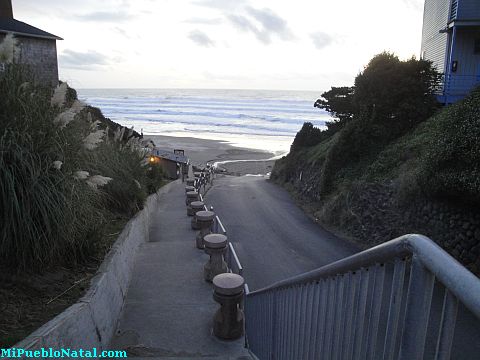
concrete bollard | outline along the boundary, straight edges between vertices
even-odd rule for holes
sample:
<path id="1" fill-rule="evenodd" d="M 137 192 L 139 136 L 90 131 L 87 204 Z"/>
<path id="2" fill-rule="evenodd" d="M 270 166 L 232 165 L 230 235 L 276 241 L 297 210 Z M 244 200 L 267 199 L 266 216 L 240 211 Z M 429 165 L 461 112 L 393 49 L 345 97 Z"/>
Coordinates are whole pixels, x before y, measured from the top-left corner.
<path id="1" fill-rule="evenodd" d="M 195 191 L 195 187 L 193 186 L 186 186 L 185 189 L 185 193 L 192 191 Z"/>
<path id="2" fill-rule="evenodd" d="M 195 215 L 198 211 L 202 211 L 203 209 L 203 202 L 195 200 L 190 203 L 190 206 L 187 206 L 187 215 L 189 216 L 193 216 L 192 222 L 194 218 L 195 220 Z"/>
<path id="3" fill-rule="evenodd" d="M 194 178 L 187 178 L 186 181 L 186 185 L 189 186 L 194 186 L 195 180 Z"/>
<path id="4" fill-rule="evenodd" d="M 205 252 L 210 256 L 210 258 L 204 267 L 204 279 L 207 281 L 212 282 L 213 278 L 217 275 L 224 273 L 228 271 L 227 263 L 225 261 L 225 257 L 227 249 L 227 236 L 220 234 L 209 234 L 204 237 Z"/>
<path id="5" fill-rule="evenodd" d="M 243 335 L 244 321 L 244 315 L 242 309 L 242 304 L 244 292 L 244 280 L 242 276 L 231 273 L 224 273 L 216 276 L 213 279 L 214 292 L 213 297 L 215 301 L 219 303 L 221 307 L 216 313 L 214 317 L 213 331 L 215 336 L 221 339 L 230 340 L 238 339 Z"/>
<path id="6" fill-rule="evenodd" d="M 186 203 L 187 207 L 190 206 L 191 202 L 196 201 L 198 201 L 199 197 L 199 196 L 198 192 L 194 191 L 191 191 L 186 193 Z"/>
<path id="7" fill-rule="evenodd" d="M 195 214 L 197 222 L 200 229 L 196 237 L 196 247 L 199 249 L 204 249 L 204 237 L 211 233 L 211 228 L 215 217 L 215 213 L 211 211 L 200 211 Z"/>
<path id="8" fill-rule="evenodd" d="M 196 215 L 197 212 L 205 210 L 204 209 L 204 203 L 200 201 L 195 201 L 190 204 L 190 208 L 191 207 L 193 213 L 191 222 L 191 226 L 193 230 L 200 230 L 200 228 L 195 215 Z"/>

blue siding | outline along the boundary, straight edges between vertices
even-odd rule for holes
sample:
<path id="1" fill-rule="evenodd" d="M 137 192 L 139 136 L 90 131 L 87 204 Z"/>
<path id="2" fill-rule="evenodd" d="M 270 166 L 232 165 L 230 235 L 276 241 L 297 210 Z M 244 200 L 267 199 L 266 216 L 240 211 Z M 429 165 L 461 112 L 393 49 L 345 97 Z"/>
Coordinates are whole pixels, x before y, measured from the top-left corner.
<path id="1" fill-rule="evenodd" d="M 457 30 L 455 45 L 453 51 L 452 60 L 458 62 L 457 70 L 446 77 L 445 93 L 449 95 L 465 95 L 474 87 L 480 83 L 480 54 L 474 54 L 474 45 L 475 39 L 479 37 L 479 28 L 471 27 L 459 27 Z"/>
<path id="2" fill-rule="evenodd" d="M 480 37 L 479 29 L 471 28 L 458 28 L 457 33 L 457 40 L 455 46 L 453 56 L 453 60 L 458 60 L 458 69 L 456 74 L 461 75 L 480 75 L 479 71 L 480 65 L 480 54 L 474 54 L 474 45 L 475 39 Z"/>
<path id="3" fill-rule="evenodd" d="M 480 0 L 458 0 L 458 7 L 457 20 L 480 20 Z"/>
<path id="4" fill-rule="evenodd" d="M 439 72 L 445 72 L 445 61 L 448 35 L 445 33 L 438 33 L 447 26 L 450 9 L 450 0 L 426 0 L 424 10 L 421 54 L 424 59 L 432 61 Z"/>

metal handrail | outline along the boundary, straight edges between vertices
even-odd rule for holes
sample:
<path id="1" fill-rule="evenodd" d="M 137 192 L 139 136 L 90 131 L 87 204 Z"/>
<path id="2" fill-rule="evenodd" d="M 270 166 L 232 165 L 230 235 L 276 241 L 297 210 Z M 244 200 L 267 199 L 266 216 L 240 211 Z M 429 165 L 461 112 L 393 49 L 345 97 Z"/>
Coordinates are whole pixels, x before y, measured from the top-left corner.
<path id="1" fill-rule="evenodd" d="M 416 254 L 423 265 L 429 270 L 473 313 L 480 319 L 480 279 L 473 274 L 429 238 L 416 234 L 408 234 L 325 266 L 321 268 L 278 282 L 268 287 L 251 292 L 250 297 L 273 290 L 303 284 L 368 266 L 377 263 L 384 263 L 399 257 Z"/>
<path id="2" fill-rule="evenodd" d="M 280 282 L 248 294 L 245 302 L 247 338 L 251 350 L 261 359 L 375 358 L 379 355 L 386 359 L 423 359 L 435 278 L 445 289 L 436 347 L 436 359 L 448 359 L 453 341 L 453 333 L 459 301 L 478 318 L 480 318 L 480 280 L 431 240 L 421 235 L 406 235 L 323 267 Z M 389 298 L 384 292 L 386 276 L 391 282 Z M 388 317 L 381 317 L 380 308 L 388 306 Z M 386 272 L 386 266 L 393 266 L 393 273 Z M 408 292 L 403 292 L 408 282 Z M 377 350 L 382 345 L 383 350 Z"/>
<path id="3" fill-rule="evenodd" d="M 230 241 L 228 244 L 228 266 L 231 271 L 232 272 L 237 274 L 241 276 L 243 276 L 243 268 L 237 255 L 233 245 Z"/>

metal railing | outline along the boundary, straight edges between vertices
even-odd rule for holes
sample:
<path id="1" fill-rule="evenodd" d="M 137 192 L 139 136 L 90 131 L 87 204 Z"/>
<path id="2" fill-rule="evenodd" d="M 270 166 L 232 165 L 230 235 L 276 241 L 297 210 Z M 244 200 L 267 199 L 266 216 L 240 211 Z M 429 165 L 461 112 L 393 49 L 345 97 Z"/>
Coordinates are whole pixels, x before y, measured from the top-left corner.
<path id="1" fill-rule="evenodd" d="M 228 248 L 225 260 L 227 263 L 228 268 L 230 272 L 243 276 L 243 268 L 236 252 L 234 246 L 231 242 L 228 242 Z M 211 229 L 212 233 L 227 235 L 227 231 L 223 224 L 218 215 L 216 215 Z M 200 201 L 204 201 L 203 197 L 200 193 L 199 197 Z M 206 204 L 204 204 L 204 210 L 209 210 Z M 209 209 L 213 211 L 213 206 Z M 245 288 L 248 289 L 248 287 Z"/>
<path id="2" fill-rule="evenodd" d="M 436 355 L 426 358 L 449 359 L 451 350 L 459 302 L 480 319 L 480 280 L 466 269 L 431 240 L 421 235 L 406 235 L 318 269 L 251 293 L 246 296 L 245 306 L 247 342 L 251 351 L 260 359 L 423 359 L 428 326 L 436 326 L 436 346 L 428 348 Z M 432 297 L 435 281 L 443 293 L 443 304 L 435 311 L 431 311 Z"/>

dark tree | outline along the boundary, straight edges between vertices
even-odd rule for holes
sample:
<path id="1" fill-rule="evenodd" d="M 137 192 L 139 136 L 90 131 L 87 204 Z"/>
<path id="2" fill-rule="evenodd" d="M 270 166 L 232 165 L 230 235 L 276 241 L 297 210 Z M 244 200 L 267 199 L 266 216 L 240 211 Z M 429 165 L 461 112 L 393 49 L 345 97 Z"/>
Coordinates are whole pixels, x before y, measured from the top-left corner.
<path id="1" fill-rule="evenodd" d="M 357 76 L 355 80 L 354 97 L 355 111 L 365 119 L 375 122 L 387 123 L 400 133 L 425 120 L 433 114 L 438 106 L 434 93 L 440 81 L 440 76 L 430 61 L 411 59 L 401 62 L 398 57 L 393 54 L 385 52 L 374 57 L 366 67 L 364 71 Z"/>
<path id="2" fill-rule="evenodd" d="M 328 91 L 323 93 L 320 98 L 315 102 L 314 107 L 324 109 L 341 122 L 346 122 L 352 119 L 355 112 L 353 100 L 354 92 L 354 87 L 333 87 Z"/>
<path id="3" fill-rule="evenodd" d="M 320 98 L 315 102 L 314 107 L 324 109 L 334 117 L 334 120 L 326 123 L 327 128 L 325 136 L 326 135 L 330 136 L 342 129 L 346 123 L 353 118 L 355 111 L 353 99 L 354 93 L 354 87 L 333 87 L 328 91 L 323 93 Z"/>

